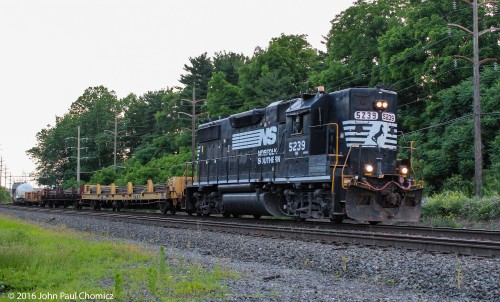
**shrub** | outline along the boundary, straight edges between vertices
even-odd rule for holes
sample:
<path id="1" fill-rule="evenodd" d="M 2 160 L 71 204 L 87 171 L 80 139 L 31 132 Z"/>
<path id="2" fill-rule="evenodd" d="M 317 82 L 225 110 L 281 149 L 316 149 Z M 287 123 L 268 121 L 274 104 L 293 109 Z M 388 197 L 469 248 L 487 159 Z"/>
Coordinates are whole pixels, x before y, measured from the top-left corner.
<path id="1" fill-rule="evenodd" d="M 500 196 L 496 196 L 488 197 L 476 198 L 469 200 L 464 204 L 463 211 L 463 217 L 468 220 L 475 221 L 485 221 L 495 219 L 500 217 Z"/>
<path id="2" fill-rule="evenodd" d="M 455 217 L 462 216 L 463 208 L 468 198 L 463 192 L 446 191 L 441 193 L 433 195 L 432 197 L 428 198 L 427 202 L 422 208 L 422 213 L 424 217 Z"/>
<path id="3" fill-rule="evenodd" d="M 422 207 L 422 213 L 424 218 L 439 218 L 438 224 L 444 224 L 451 223 L 452 225 L 455 218 L 460 218 L 471 221 L 485 221 L 500 218 L 500 195 L 478 198 L 470 198 L 462 192 L 450 191 L 444 191 L 427 199 L 427 201 Z"/>

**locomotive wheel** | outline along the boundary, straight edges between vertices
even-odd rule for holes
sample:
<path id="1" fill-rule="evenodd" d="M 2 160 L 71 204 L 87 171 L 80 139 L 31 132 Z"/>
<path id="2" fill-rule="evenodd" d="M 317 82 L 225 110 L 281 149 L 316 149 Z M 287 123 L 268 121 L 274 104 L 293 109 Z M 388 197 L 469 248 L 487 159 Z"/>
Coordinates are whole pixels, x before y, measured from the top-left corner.
<path id="1" fill-rule="evenodd" d="M 377 225 L 381 222 L 379 221 L 369 221 L 369 224 L 372 225 Z"/>
<path id="2" fill-rule="evenodd" d="M 222 213 L 222 216 L 225 218 L 229 218 L 231 215 L 229 212 L 225 211 Z"/>
<path id="3" fill-rule="evenodd" d="M 258 219 L 262 216 L 260 215 L 253 215 L 253 217 L 256 219 Z"/>
<path id="4" fill-rule="evenodd" d="M 339 224 L 342 223 L 343 219 L 344 219 L 344 215 L 332 215 L 334 216 L 330 218 L 330 221 L 335 224 Z"/>

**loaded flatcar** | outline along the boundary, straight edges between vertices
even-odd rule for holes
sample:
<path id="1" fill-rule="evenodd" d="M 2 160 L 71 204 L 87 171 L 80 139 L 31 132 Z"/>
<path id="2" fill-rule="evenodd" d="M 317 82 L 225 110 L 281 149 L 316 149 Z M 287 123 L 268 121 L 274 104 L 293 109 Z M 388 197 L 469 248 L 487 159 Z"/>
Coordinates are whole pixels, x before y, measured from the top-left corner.
<path id="1" fill-rule="evenodd" d="M 134 186 L 130 181 L 126 187 L 113 184 L 107 186 L 98 184 L 96 185 L 83 185 L 82 190 L 81 199 L 76 207 L 81 208 L 84 206 L 89 206 L 96 210 L 103 208 L 110 208 L 114 211 L 124 208 L 131 209 L 158 209 L 165 214 L 169 212 L 173 214 L 180 208 L 180 204 L 184 197 L 185 179 L 181 177 L 173 177 L 164 184 L 154 184 L 150 178 L 145 186 Z"/>
<path id="2" fill-rule="evenodd" d="M 225 118 L 200 125 L 197 133 L 198 141 L 195 181 L 186 188 L 186 198 L 184 206 L 187 211 L 201 215 L 220 214 L 226 216 L 251 215 L 258 217 L 265 215 L 278 216 L 291 216 L 301 220 L 310 218 L 321 219 L 327 218 L 334 222 L 341 222 L 345 217 L 375 223 L 382 221 L 419 221 L 423 182 L 415 180 L 411 157 L 412 147 L 408 148 L 409 158 L 400 161 L 397 156 L 401 148 L 398 144 L 397 119 L 397 92 L 378 88 L 353 88 L 331 93 L 304 94 L 301 98 L 275 102 L 264 108 L 247 111 Z"/>

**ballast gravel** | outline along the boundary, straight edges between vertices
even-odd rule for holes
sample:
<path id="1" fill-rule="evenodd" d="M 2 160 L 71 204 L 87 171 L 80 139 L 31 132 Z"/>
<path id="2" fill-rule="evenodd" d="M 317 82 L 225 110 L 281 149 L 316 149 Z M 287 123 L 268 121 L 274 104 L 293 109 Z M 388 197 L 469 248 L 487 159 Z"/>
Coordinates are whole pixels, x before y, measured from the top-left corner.
<path id="1" fill-rule="evenodd" d="M 167 256 L 173 259 L 180 257 L 195 260 L 208 268 L 218 264 L 236 274 L 239 278 L 225 280 L 229 294 L 217 301 L 500 301 L 500 259 L 439 254 L 390 248 L 373 248 L 345 245 L 324 244 L 281 239 L 264 238 L 200 230 L 169 228 L 57 213 L 34 212 L 2 207 L 0 212 L 23 219 L 47 225 L 64 225 L 75 230 L 91 232 L 99 236 L 121 240 L 128 240 L 158 248 L 164 246 Z"/>

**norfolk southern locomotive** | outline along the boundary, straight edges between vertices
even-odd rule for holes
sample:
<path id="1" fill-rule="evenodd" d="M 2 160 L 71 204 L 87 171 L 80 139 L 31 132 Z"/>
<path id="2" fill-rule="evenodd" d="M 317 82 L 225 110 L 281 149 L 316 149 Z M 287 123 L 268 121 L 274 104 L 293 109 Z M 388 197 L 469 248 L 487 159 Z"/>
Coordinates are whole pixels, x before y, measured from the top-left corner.
<path id="1" fill-rule="evenodd" d="M 186 187 L 186 199 L 180 206 L 191 212 L 200 215 L 221 214 L 225 216 L 251 215 L 258 217 L 265 215 L 295 217 L 299 220 L 308 218 L 323 219 L 328 218 L 334 222 L 341 222 L 345 217 L 375 223 L 381 221 L 419 221 L 423 184 L 412 178 L 411 155 L 412 147 L 408 148 L 409 158 L 405 160 L 398 160 L 397 103 L 397 93 L 380 88 L 353 88 L 331 93 L 306 94 L 296 99 L 275 102 L 266 107 L 236 114 L 226 118 L 200 125 L 197 132 L 198 146 L 194 181 Z"/>

